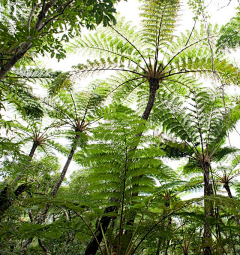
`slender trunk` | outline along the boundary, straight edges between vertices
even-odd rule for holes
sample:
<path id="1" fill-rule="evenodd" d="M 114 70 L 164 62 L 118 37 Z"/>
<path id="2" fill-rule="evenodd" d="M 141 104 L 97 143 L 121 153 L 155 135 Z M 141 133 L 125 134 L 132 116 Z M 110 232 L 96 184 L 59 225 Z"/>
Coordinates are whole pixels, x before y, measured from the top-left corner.
<path id="1" fill-rule="evenodd" d="M 34 142 L 32 146 L 32 148 L 29 154 L 30 159 L 31 161 L 33 157 L 38 146 L 40 145 L 39 142 L 35 141 Z"/>
<path id="2" fill-rule="evenodd" d="M 79 139 L 79 135 L 77 134 L 76 133 L 75 140 L 74 145 L 73 145 L 71 150 L 64 167 L 58 180 L 53 189 L 51 193 L 52 196 L 55 196 L 65 176 L 69 166 L 71 162 L 76 149 L 76 145 Z"/>
<path id="3" fill-rule="evenodd" d="M 65 176 L 72 159 L 76 149 L 76 146 L 75 146 L 79 138 L 79 135 L 76 135 L 75 138 L 75 142 L 71 149 L 70 153 L 64 166 L 60 176 L 55 185 L 52 191 L 51 192 L 51 196 L 55 196 Z M 37 220 L 38 224 L 42 224 L 45 219 L 46 219 L 48 211 L 50 207 L 50 204 L 47 203 L 45 208 L 43 212 L 39 215 L 37 216 Z"/>
<path id="4" fill-rule="evenodd" d="M 225 182 L 224 185 L 223 185 L 226 190 L 228 194 L 229 198 L 233 198 L 230 187 L 228 182 Z M 239 221 L 239 217 L 236 215 L 235 216 L 235 221 L 237 226 L 239 226 L 240 225 Z"/>
<path id="5" fill-rule="evenodd" d="M 43 250 L 46 255 L 49 254 L 48 249 L 47 250 L 46 246 L 43 245 L 45 244 L 43 244 L 41 239 L 39 238 L 38 237 L 38 242 L 40 246 Z"/>
<path id="6" fill-rule="evenodd" d="M 77 143 L 79 139 L 79 135 L 77 134 L 76 134 L 73 145 L 71 149 L 70 153 L 64 166 L 60 176 L 55 185 L 52 191 L 51 192 L 51 196 L 55 196 L 56 195 L 59 188 L 65 176 L 72 159 L 76 149 Z M 42 212 L 43 213 L 36 218 L 38 218 L 37 220 L 38 224 L 42 224 L 45 219 L 46 219 L 48 211 L 50 207 L 50 204 L 46 204 L 45 210 Z"/>
<path id="7" fill-rule="evenodd" d="M 211 244 L 212 238 L 211 229 L 209 221 L 210 217 L 214 215 L 213 214 L 212 202 L 204 199 L 204 212 L 205 216 L 204 229 L 203 237 L 204 251 L 204 255 L 212 255 L 211 248 Z M 206 198 L 212 195 L 213 193 L 213 191 L 212 186 L 210 182 L 210 178 L 209 174 L 210 164 L 207 162 L 201 162 L 204 173 L 204 198 Z"/>
<path id="8" fill-rule="evenodd" d="M 144 112 L 142 116 L 142 120 L 143 119 L 147 121 L 149 117 L 155 101 L 156 95 L 156 93 L 159 88 L 159 80 L 157 79 L 153 79 L 153 78 L 149 80 L 149 88 L 150 86 L 149 97 L 148 102 Z"/>
<path id="9" fill-rule="evenodd" d="M 228 194 L 229 198 L 233 198 L 229 185 L 228 181 L 227 183 L 226 181 L 223 186 L 226 190 Z"/>
<path id="10" fill-rule="evenodd" d="M 165 251 L 165 255 L 168 255 L 168 250 L 170 242 L 170 238 L 169 240 L 168 238 Z"/>
<path id="11" fill-rule="evenodd" d="M 11 59 L 9 59 L 6 63 L 1 66 L 0 71 L 0 82 L 11 69 L 24 55 L 31 47 L 32 43 L 30 42 L 26 42 L 18 49 L 16 49 L 17 53 L 14 54 Z"/>
<path id="12" fill-rule="evenodd" d="M 73 145 L 64 167 L 58 180 L 53 189 L 51 193 L 51 196 L 55 196 L 65 176 L 72 159 L 76 149 L 78 140 L 79 140 L 79 136 L 80 135 L 76 134 Z M 49 212 L 50 205 L 51 204 L 47 203 L 43 212 L 35 217 L 35 221 L 36 220 L 38 224 L 42 224 L 45 220 L 47 216 L 48 210 Z M 33 239 L 31 238 L 27 240 L 24 249 L 25 247 L 25 251 L 31 243 Z M 40 238 L 39 241 L 40 242 L 43 246 L 43 244 Z"/>
<path id="13" fill-rule="evenodd" d="M 159 79 L 158 79 L 153 78 L 149 79 L 149 97 L 148 102 L 144 111 L 143 116 L 142 114 L 142 119 L 147 121 L 149 117 L 151 112 L 154 105 L 155 100 L 157 91 L 159 88 Z M 126 223 L 126 225 L 133 226 L 137 212 L 135 211 L 134 210 L 130 217 Z M 132 235 L 133 233 L 133 231 L 131 230 L 127 230 L 125 233 L 125 235 Z M 138 196 L 138 192 L 132 194 L 132 197 L 136 197 Z M 137 177 L 133 177 L 133 181 L 136 178 L 143 177 L 141 176 L 135 176 Z M 142 133 L 138 134 L 136 135 L 140 137 L 142 136 Z M 137 149 L 137 146 L 133 148 L 134 150 Z M 137 186 L 138 185 L 134 186 L 137 187 Z M 140 142 L 140 139 L 139 140 Z"/>

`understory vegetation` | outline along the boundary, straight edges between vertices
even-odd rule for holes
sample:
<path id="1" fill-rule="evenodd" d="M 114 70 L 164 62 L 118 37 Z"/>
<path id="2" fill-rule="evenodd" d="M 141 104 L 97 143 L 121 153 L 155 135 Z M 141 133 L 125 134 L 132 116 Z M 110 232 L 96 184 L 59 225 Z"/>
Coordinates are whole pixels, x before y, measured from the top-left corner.
<path id="1" fill-rule="evenodd" d="M 239 44 L 240 11 L 222 27 L 210 24 L 205 1 L 192 0 L 187 3 L 193 12 L 193 29 L 176 34 L 182 9 L 181 0 L 141 0 L 139 27 L 134 26 L 116 13 L 115 6 L 119 1 L 113 0 L 63 0 L 5 0 L 0 3 L 0 125 L 1 129 L 0 144 L 1 161 L 0 166 L 0 254 L 24 254 L 147 255 L 198 255 L 236 255 L 240 253 L 240 182 L 240 147 L 234 146 L 240 138 L 239 122 L 240 118 L 239 89 L 240 79 L 238 62 L 229 56 L 229 51 L 237 55 Z M 61 61 L 69 52 L 85 54 L 89 60 L 81 61 L 70 70 L 55 71 L 38 67 L 39 56 L 49 55 Z M 92 30 L 82 35 L 82 28 Z M 92 81 L 87 85 L 85 79 L 90 77 Z M 111 74 L 106 78 L 101 78 L 104 73 Z"/>

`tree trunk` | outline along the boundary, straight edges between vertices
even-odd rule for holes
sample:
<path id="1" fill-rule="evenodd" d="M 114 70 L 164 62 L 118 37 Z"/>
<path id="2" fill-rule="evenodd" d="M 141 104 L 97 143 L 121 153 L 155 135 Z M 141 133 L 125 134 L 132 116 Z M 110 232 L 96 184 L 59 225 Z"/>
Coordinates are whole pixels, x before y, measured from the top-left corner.
<path id="1" fill-rule="evenodd" d="M 223 186 L 226 190 L 228 194 L 229 198 L 233 198 L 229 185 L 228 181 L 227 183 L 226 181 Z"/>
<path id="2" fill-rule="evenodd" d="M 141 118 L 147 121 L 150 115 L 152 109 L 154 105 L 155 100 L 157 91 L 159 88 L 159 79 L 154 78 L 150 78 L 149 81 L 149 97 L 147 105 L 144 112 Z M 133 213 L 130 218 L 127 222 L 126 225 L 128 225 L 132 226 L 134 223 L 135 218 L 136 216 L 136 212 L 133 212 Z M 133 234 L 133 230 L 129 230 L 124 233 L 127 235 L 131 235 Z M 131 195 L 134 197 L 138 196 L 138 192 L 134 193 Z M 136 178 L 142 177 L 140 176 L 135 176 L 137 177 L 133 177 L 133 179 Z M 140 137 L 141 137 L 142 133 L 141 133 L 137 135 Z M 135 149 L 138 147 L 136 146 L 134 149 Z"/>
<path id="3" fill-rule="evenodd" d="M 69 166 L 71 162 L 76 149 L 76 146 L 79 139 L 79 135 L 77 133 L 74 140 L 74 143 L 72 147 L 69 155 L 66 162 L 64 167 L 58 180 L 53 189 L 51 193 L 52 196 L 55 196 L 65 176 Z"/>
<path id="4" fill-rule="evenodd" d="M 55 196 L 65 176 L 72 159 L 76 149 L 78 140 L 80 138 L 78 134 L 76 134 L 73 145 L 64 167 L 58 180 L 53 189 L 51 193 L 51 196 Z M 49 212 L 50 205 L 51 204 L 47 203 L 45 208 L 43 212 L 35 217 L 35 221 L 36 220 L 38 224 L 42 224 L 45 220 L 47 216 L 48 210 Z M 33 238 L 31 238 L 27 240 L 24 248 L 26 250 L 32 242 Z M 40 238 L 39 241 L 41 242 L 42 246 L 43 244 Z"/>
<path id="5" fill-rule="evenodd" d="M 152 78 L 150 79 L 149 80 L 149 89 L 150 87 L 149 93 L 149 97 L 147 105 L 144 112 L 142 116 L 142 120 L 143 119 L 147 121 L 149 117 L 155 101 L 156 95 L 156 93 L 159 88 L 159 79 L 156 79 Z"/>
<path id="6" fill-rule="evenodd" d="M 64 166 L 60 176 L 53 189 L 51 192 L 51 196 L 55 196 L 65 176 L 72 159 L 76 149 L 78 140 L 79 140 L 79 136 L 80 135 L 76 134 L 73 145 L 71 149 L 70 153 Z M 46 219 L 48 210 L 49 210 L 50 206 L 50 204 L 46 204 L 45 210 L 43 211 L 41 215 L 39 215 L 37 220 L 38 224 L 42 224 L 45 219 Z"/>
<path id="7" fill-rule="evenodd" d="M 115 217 L 111 216 L 113 217 L 105 216 L 103 215 L 101 218 L 96 230 L 95 235 L 99 243 L 102 241 L 103 237 L 103 233 L 105 234 L 107 230 L 111 220 L 112 219 Z M 99 247 L 95 238 L 92 238 L 87 247 L 85 251 L 85 255 L 95 255 Z M 110 206 L 112 207 L 107 207 L 104 212 L 104 214 L 111 212 L 117 211 L 119 209 L 115 206 Z M 101 229 L 102 226 L 102 231 Z"/>
<path id="8" fill-rule="evenodd" d="M 157 247 L 156 255 L 160 255 L 160 248 L 161 242 L 159 237 Z"/>
<path id="9" fill-rule="evenodd" d="M 204 199 L 204 212 L 205 216 L 204 229 L 203 237 L 204 251 L 204 255 L 212 255 L 211 248 L 211 244 L 212 238 L 211 229 L 210 225 L 209 220 L 213 214 L 212 202 Z M 213 192 L 212 185 L 210 182 L 210 177 L 209 173 L 210 165 L 208 162 L 201 162 L 204 173 L 204 198 L 206 198 L 209 196 L 213 195 Z"/>
<path id="10" fill-rule="evenodd" d="M 34 142 L 32 148 L 29 154 L 29 156 L 31 159 L 29 160 L 33 160 L 32 159 L 38 146 L 40 145 L 39 142 L 35 141 Z"/>
<path id="11" fill-rule="evenodd" d="M 69 155 L 62 171 L 60 176 L 53 189 L 51 192 L 51 196 L 55 196 L 65 176 L 72 159 L 75 152 L 76 146 L 72 145 L 74 146 L 72 147 Z M 37 220 L 38 224 L 42 224 L 45 220 L 47 216 L 48 211 L 50 207 L 50 204 L 47 203 L 45 208 L 43 212 L 39 215 L 37 216 Z M 77 134 L 75 138 L 76 144 L 79 137 Z"/>
<path id="12" fill-rule="evenodd" d="M 26 42 L 18 49 L 16 49 L 16 53 L 12 56 L 13 57 L 6 62 L 6 63 L 1 66 L 0 71 L 0 82 L 11 69 L 24 55 L 31 47 L 32 43 L 30 42 Z"/>

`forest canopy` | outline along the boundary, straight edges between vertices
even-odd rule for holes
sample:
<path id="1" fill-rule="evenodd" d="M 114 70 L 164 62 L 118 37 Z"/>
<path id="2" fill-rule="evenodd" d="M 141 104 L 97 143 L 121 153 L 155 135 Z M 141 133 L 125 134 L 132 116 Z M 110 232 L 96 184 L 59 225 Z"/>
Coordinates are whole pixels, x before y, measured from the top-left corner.
<path id="1" fill-rule="evenodd" d="M 0 254 L 40 254 L 131 255 L 135 254 L 152 255 L 168 254 L 175 255 L 216 255 L 220 254 L 235 255 L 240 253 L 240 185 L 239 180 L 240 170 L 239 121 L 240 117 L 239 92 L 240 77 L 239 73 L 240 17 L 238 1 L 231 1 L 215 3 L 195 0 L 184 2 L 177 0 L 137 0 L 129 16 L 139 13 L 137 20 L 130 21 L 116 11 L 123 5 L 125 14 L 132 1 L 104 0 L 27 0 L 13 1 L 5 0 L 0 2 L 0 123 L 1 127 L 0 146 L 1 159 L 0 168 Z M 220 10 L 235 10 L 235 16 L 229 16 L 225 23 L 217 24 L 212 23 L 210 7 Z M 191 18 L 189 30 L 185 29 L 183 14 Z M 63 67 L 57 71 L 59 60 Z"/>

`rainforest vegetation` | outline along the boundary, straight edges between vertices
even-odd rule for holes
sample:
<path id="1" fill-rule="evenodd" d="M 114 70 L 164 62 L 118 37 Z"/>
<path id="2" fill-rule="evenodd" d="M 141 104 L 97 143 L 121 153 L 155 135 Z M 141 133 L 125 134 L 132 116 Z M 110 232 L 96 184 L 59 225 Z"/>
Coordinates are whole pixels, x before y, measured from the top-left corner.
<path id="1" fill-rule="evenodd" d="M 240 141 L 240 112 L 239 93 L 240 78 L 238 58 L 240 41 L 240 9 L 222 26 L 211 24 L 207 1 L 201 0 L 180 1 L 176 0 L 141 0 L 139 25 L 135 26 L 116 12 L 117 0 L 2 0 L 0 4 L 0 142 L 0 254 L 13 254 L 148 255 L 223 255 L 240 255 L 240 150 L 240 146 L 232 146 Z M 46 56 L 59 61 L 77 53 L 84 54 L 70 70 L 55 70 L 42 67 Z M 187 5 L 193 17 L 191 30 L 178 33 L 180 17 L 188 14 L 183 12 L 183 5 Z M 226 5 L 221 1 L 224 9 L 236 2 L 229 0 Z"/>

